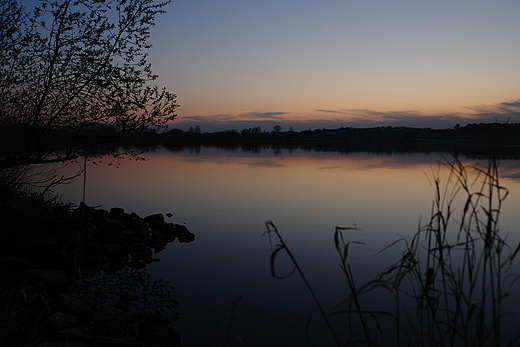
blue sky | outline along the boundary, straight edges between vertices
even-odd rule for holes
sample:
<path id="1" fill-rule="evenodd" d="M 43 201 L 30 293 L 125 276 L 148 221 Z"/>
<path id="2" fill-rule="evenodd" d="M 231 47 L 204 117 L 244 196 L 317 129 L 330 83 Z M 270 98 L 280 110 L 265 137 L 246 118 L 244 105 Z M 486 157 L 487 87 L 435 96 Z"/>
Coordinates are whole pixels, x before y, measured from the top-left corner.
<path id="1" fill-rule="evenodd" d="M 178 94 L 179 109 L 175 127 L 184 128 L 198 123 L 204 131 L 240 128 L 258 125 L 269 131 L 275 123 L 285 128 L 291 125 L 298 130 L 320 127 L 394 125 L 444 127 L 483 121 L 503 121 L 520 122 L 520 20 L 520 1 L 413 1 L 409 0 L 317 1 L 174 1 L 166 7 L 168 13 L 160 16 L 152 32 L 153 48 L 150 53 L 150 60 L 159 78 L 156 83 Z"/>

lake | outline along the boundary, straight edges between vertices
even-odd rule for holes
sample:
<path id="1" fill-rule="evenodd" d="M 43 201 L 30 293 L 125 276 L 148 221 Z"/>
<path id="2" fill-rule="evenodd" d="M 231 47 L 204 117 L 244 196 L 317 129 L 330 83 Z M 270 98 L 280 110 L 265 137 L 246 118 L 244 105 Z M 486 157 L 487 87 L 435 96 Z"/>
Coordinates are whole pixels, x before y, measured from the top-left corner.
<path id="1" fill-rule="evenodd" d="M 452 156 L 445 153 L 397 153 L 383 154 L 356 152 L 348 153 L 262 148 L 253 152 L 201 147 L 171 151 L 161 148 L 143 153 L 144 161 L 125 159 L 113 164 L 107 156 L 99 163 L 87 162 L 86 181 L 86 204 L 103 208 L 120 207 L 143 216 L 160 212 L 174 214 L 167 221 L 186 225 L 196 236 L 195 242 L 184 244 L 174 242 L 155 256 L 161 260 L 148 266 L 154 277 L 162 277 L 173 285 L 181 314 L 178 329 L 183 336 L 185 346 L 219 346 L 215 331 L 225 336 L 225 321 L 230 319 L 230 303 L 242 295 L 234 313 L 232 336 L 246 336 L 242 328 L 248 328 L 248 346 L 308 346 L 306 323 L 311 318 L 308 333 L 310 341 L 317 346 L 329 346 L 334 342 L 305 284 L 297 274 L 287 279 L 274 279 L 270 272 L 270 245 L 265 223 L 271 219 L 290 248 L 328 313 L 350 293 L 340 266 L 341 262 L 334 246 L 335 226 L 358 228 L 344 231 L 347 241 L 359 241 L 365 244 L 351 244 L 349 262 L 357 285 L 364 283 L 399 259 L 404 249 L 402 243 L 379 253 L 385 247 L 401 237 L 411 238 L 418 228 L 429 220 L 435 193 L 433 179 L 437 174 L 445 184 L 449 170 L 439 167 L 439 161 Z M 502 232 L 510 232 L 509 240 L 512 245 L 518 241 L 520 194 L 520 160 L 501 160 L 499 171 L 502 185 L 508 188 L 509 194 L 501 209 L 500 223 Z M 66 199 L 78 204 L 82 198 L 83 180 L 78 178 L 71 184 L 57 187 L 56 191 Z M 365 305 L 372 309 L 392 309 L 393 302 L 386 295 L 370 296 Z M 346 315 L 336 315 L 331 319 L 335 329 L 347 328 Z M 290 271 L 290 264 L 281 252 L 276 265 L 281 273 Z M 462 163 L 487 165 L 487 159 L 458 157 Z M 456 220 L 464 207 L 457 205 L 453 215 Z M 71 172 L 76 168 L 69 166 L 64 172 Z M 505 330 L 515 324 L 508 323 Z"/>

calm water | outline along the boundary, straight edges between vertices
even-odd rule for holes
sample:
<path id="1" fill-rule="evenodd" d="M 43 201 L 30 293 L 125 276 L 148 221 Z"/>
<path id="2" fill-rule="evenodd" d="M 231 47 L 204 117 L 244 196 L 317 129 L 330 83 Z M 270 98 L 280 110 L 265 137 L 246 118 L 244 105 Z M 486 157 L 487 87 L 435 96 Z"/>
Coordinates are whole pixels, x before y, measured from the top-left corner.
<path id="1" fill-rule="evenodd" d="M 108 165 L 108 158 L 96 165 L 88 162 L 86 204 L 109 209 L 116 206 L 143 216 L 158 212 L 174 214 L 168 221 L 186 225 L 196 236 L 196 241 L 188 244 L 173 243 L 156 256 L 162 260 L 149 266 L 153 275 L 164 278 L 173 284 L 181 315 L 178 329 L 184 336 L 185 346 L 216 346 L 215 323 L 229 318 L 229 305 L 237 296 L 244 295 L 235 314 L 248 328 L 250 346 L 307 346 L 305 323 L 312 316 L 309 334 L 316 346 L 328 346 L 332 341 L 315 305 L 300 278 L 296 276 L 283 280 L 271 278 L 269 265 L 270 249 L 268 237 L 262 237 L 267 219 L 274 222 L 297 258 L 326 309 L 330 312 L 348 293 L 345 279 L 342 275 L 333 240 L 335 226 L 357 226 L 360 230 L 346 232 L 347 237 L 365 245 L 353 245 L 350 256 L 353 271 L 358 285 L 370 279 L 400 256 L 402 248 L 396 247 L 381 253 L 377 252 L 400 237 L 413 235 L 421 221 L 429 218 L 434 192 L 430 180 L 438 169 L 440 154 L 404 154 L 382 155 L 364 153 L 342 154 L 333 152 L 281 151 L 264 150 L 258 153 L 203 148 L 196 152 L 158 150 L 144 154 L 146 161 L 122 160 L 120 166 Z M 502 184 L 511 190 L 501 214 L 501 231 L 511 231 L 510 241 L 518 240 L 520 189 L 520 161 L 502 160 L 501 165 Z M 58 189 L 65 199 L 78 203 L 82 198 L 82 179 Z M 367 306 L 384 309 L 393 305 L 382 297 L 372 297 Z M 333 324 L 346 324 L 343 316 L 336 316 Z M 244 336 L 238 324 L 232 334 Z M 478 163 L 476 159 L 458 158 L 467 163 Z M 280 269 L 287 268 L 287 263 L 280 257 Z M 218 331 L 224 335 L 224 325 L 217 324 Z"/>

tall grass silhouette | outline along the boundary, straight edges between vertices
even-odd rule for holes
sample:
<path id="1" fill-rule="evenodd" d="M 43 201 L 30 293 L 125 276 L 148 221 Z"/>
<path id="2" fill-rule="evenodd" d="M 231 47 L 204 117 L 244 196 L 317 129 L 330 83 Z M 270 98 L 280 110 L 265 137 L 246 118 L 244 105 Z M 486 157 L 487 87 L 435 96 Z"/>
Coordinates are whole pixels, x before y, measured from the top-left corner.
<path id="1" fill-rule="evenodd" d="M 309 281 L 273 222 L 268 221 L 266 234 L 277 238 L 278 242 L 271 254 L 270 264 L 273 277 L 281 278 L 274 271 L 279 252 L 287 252 L 295 270 L 301 276 L 312 295 L 338 346 L 361 345 L 375 346 L 381 344 L 403 346 L 495 346 L 516 345 L 520 339 L 516 336 L 504 341 L 502 327 L 506 314 L 504 307 L 512 286 L 519 277 L 519 271 L 512 266 L 520 250 L 520 244 L 513 248 L 507 243 L 507 236 L 500 232 L 499 219 L 503 203 L 509 192 L 500 182 L 497 160 L 490 158 L 486 167 L 465 165 L 459 159 L 443 159 L 440 165 L 448 168 L 447 180 L 442 180 L 440 167 L 432 178 L 435 195 L 429 220 L 410 239 L 400 238 L 384 248 L 381 252 L 393 247 L 404 247 L 401 257 L 372 280 L 360 286 L 355 284 L 353 271 L 348 262 L 348 249 L 355 241 L 347 242 L 343 232 L 351 228 L 336 227 L 334 237 L 335 247 L 340 257 L 342 271 L 347 280 L 349 295 L 329 314 L 322 306 Z M 363 299 L 377 291 L 384 290 L 393 301 L 394 309 L 383 311 L 364 309 Z M 339 331 L 330 324 L 330 316 L 343 313 L 348 321 L 347 328 Z M 393 327 L 378 325 L 383 315 L 391 317 Z M 367 325 L 369 320 L 376 322 L 377 333 Z M 393 340 L 385 339 L 385 334 Z"/>

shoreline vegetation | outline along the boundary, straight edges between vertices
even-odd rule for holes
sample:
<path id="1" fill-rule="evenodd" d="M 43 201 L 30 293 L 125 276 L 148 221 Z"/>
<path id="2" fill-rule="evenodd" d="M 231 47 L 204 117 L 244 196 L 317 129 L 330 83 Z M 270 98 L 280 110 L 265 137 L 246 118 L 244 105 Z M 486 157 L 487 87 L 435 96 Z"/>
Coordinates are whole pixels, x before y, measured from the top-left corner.
<path id="1" fill-rule="evenodd" d="M 480 123 L 463 126 L 456 125 L 453 129 L 415 128 L 411 127 L 384 127 L 362 128 L 342 127 L 335 129 L 320 129 L 299 131 L 281 131 L 281 127 L 275 126 L 273 131 L 266 131 L 258 127 L 240 130 L 231 130 L 209 133 L 203 133 L 198 127 L 185 131 L 178 129 L 172 129 L 155 134 L 157 140 L 164 143 L 178 143 L 182 144 L 191 143 L 205 145 L 213 145 L 262 144 L 294 146 L 319 145 L 333 145 L 339 148 L 371 148 L 401 145 L 405 148 L 430 150 L 443 149 L 465 149 L 473 147 L 479 150 L 486 150 L 497 147 L 520 147 L 520 123 Z"/>
<path id="2" fill-rule="evenodd" d="M 308 151 L 349 153 L 354 152 L 387 153 L 438 152 L 475 157 L 492 155 L 498 159 L 520 159 L 520 123 L 480 123 L 463 126 L 456 126 L 452 129 L 441 129 L 402 127 L 389 127 L 359 128 L 343 127 L 335 129 L 325 129 L 305 130 L 300 132 L 279 130 L 265 131 L 258 127 L 241 130 L 230 130 L 215 132 L 202 132 L 198 126 L 187 131 L 177 129 L 161 130 L 146 128 L 125 135 L 119 134 L 110 126 L 98 125 L 91 129 L 86 129 L 87 134 L 76 133 L 76 144 L 80 150 L 64 162 L 82 157 L 93 157 L 111 154 L 115 156 L 127 154 L 137 157 L 145 150 L 160 146 L 173 151 L 177 151 L 186 148 L 197 150 L 203 147 L 213 147 L 229 150 L 241 150 L 255 152 L 270 148 L 276 151 L 284 149 L 290 150 L 299 149 Z M 56 141 L 56 148 L 50 152 L 59 158 L 63 157 L 62 149 L 67 147 L 65 143 L 60 144 L 59 138 L 68 139 L 71 135 L 58 130 L 55 135 Z M 12 168 L 10 155 L 0 160 L 0 171 Z M 0 133 L 7 135 L 3 138 L 8 142 L 9 135 L 18 133 L 5 127 L 0 129 Z"/>
<path id="3" fill-rule="evenodd" d="M 122 143 L 146 146 L 162 146 L 173 151 L 189 148 L 195 149 L 206 146 L 234 150 L 240 149 L 253 152 L 269 148 L 276 150 L 287 149 L 300 149 L 310 151 L 333 151 L 342 153 L 357 152 L 403 153 L 412 152 L 440 152 L 466 155 L 470 157 L 493 154 L 497 158 L 520 158 L 520 123 L 481 123 L 462 126 L 456 126 L 452 129 L 441 129 L 402 127 L 389 127 L 359 128 L 343 127 L 335 129 L 325 129 L 305 130 L 300 132 L 292 131 L 282 131 L 277 127 L 272 131 L 265 131 L 258 127 L 239 130 L 230 130 L 215 132 L 202 132 L 198 126 L 187 131 L 172 129 L 158 132 L 148 131 L 135 134 Z"/>

